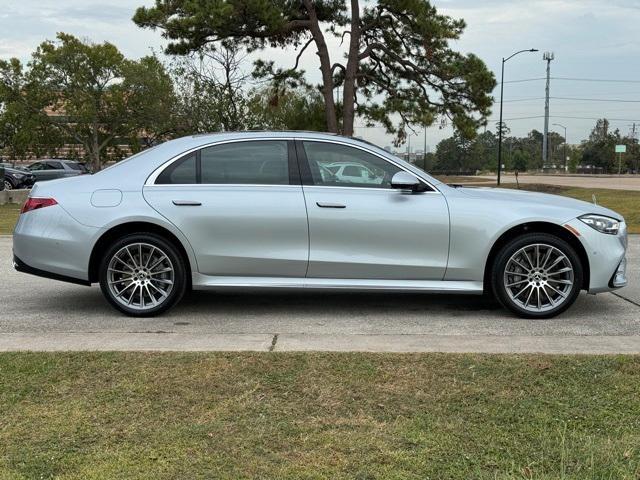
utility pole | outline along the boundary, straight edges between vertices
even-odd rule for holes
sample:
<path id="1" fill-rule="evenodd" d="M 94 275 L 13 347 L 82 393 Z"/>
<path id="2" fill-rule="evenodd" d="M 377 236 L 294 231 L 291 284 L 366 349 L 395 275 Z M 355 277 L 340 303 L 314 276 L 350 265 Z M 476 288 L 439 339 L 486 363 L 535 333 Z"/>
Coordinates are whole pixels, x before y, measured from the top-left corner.
<path id="1" fill-rule="evenodd" d="M 636 142 L 637 138 L 637 123 L 635 122 L 630 125 L 631 129 L 629 135 L 631 142 L 630 148 L 632 154 L 634 158 L 635 156 L 633 172 L 638 174 L 638 156 L 634 154 L 637 152 L 637 146 Z"/>
<path id="2" fill-rule="evenodd" d="M 426 151 L 427 145 L 427 128 L 425 125 L 424 130 L 424 139 L 423 158 L 423 170 L 425 170 L 425 172 L 427 168 L 426 161 L 426 157 L 427 149 Z"/>
<path id="3" fill-rule="evenodd" d="M 547 62 L 546 75 L 545 107 L 544 131 L 542 155 L 543 163 L 543 170 L 549 167 L 548 162 L 548 138 L 549 116 L 549 105 L 550 83 L 550 64 L 554 57 L 554 52 L 545 52 L 543 55 L 543 60 Z"/>

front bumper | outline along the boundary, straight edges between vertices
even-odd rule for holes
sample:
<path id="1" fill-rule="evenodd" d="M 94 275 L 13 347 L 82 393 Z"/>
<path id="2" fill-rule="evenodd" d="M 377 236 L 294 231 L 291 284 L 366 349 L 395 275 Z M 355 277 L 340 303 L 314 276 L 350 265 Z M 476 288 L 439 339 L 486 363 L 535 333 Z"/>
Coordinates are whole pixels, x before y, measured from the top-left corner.
<path id="1" fill-rule="evenodd" d="M 21 183 L 22 188 L 32 188 L 35 183 L 36 179 L 34 175 L 28 175 L 27 177 L 23 179 L 22 184 Z"/>
<path id="2" fill-rule="evenodd" d="M 626 270 L 627 228 L 625 223 L 621 222 L 620 229 L 617 235 L 602 234 L 576 218 L 566 224 L 579 233 L 577 237 L 584 247 L 589 263 L 589 281 L 588 292 L 593 294 L 610 291 L 627 286 Z"/>

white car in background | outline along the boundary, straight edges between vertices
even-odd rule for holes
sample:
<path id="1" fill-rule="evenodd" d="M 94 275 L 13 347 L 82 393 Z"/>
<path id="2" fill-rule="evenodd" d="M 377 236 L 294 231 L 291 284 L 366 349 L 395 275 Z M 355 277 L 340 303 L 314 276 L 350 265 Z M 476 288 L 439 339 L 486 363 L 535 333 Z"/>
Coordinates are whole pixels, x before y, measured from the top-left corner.
<path id="1" fill-rule="evenodd" d="M 357 184 L 367 184 L 380 185 L 383 181 L 383 177 L 375 174 L 373 171 L 361 164 L 346 162 L 338 162 L 327 165 L 326 167 L 339 181 Z"/>

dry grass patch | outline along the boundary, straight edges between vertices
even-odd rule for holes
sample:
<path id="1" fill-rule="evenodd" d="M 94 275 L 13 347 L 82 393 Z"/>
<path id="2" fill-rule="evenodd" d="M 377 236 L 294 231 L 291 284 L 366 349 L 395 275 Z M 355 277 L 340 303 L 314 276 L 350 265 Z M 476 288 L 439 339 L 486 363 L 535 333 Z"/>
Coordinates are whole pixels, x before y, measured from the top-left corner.
<path id="1" fill-rule="evenodd" d="M 0 235 L 8 235 L 12 234 L 19 214 L 20 213 L 21 205 L 13 204 L 5 204 L 0 206 Z"/>

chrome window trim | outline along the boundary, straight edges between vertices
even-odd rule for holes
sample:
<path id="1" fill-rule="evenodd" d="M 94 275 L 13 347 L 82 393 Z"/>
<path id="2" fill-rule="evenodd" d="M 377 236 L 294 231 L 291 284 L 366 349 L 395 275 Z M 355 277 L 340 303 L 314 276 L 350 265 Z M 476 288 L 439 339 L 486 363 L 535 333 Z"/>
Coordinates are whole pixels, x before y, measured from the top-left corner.
<path id="1" fill-rule="evenodd" d="M 260 137 L 258 138 L 236 139 L 232 139 L 212 142 L 193 147 L 174 156 L 155 169 L 150 175 L 143 186 L 180 186 L 184 185 L 195 186 L 193 185 L 208 186 L 216 185 L 218 186 L 241 185 L 249 186 L 253 184 L 167 184 L 155 184 L 157 178 L 163 170 L 169 166 L 174 162 L 179 160 L 183 157 L 201 149 L 225 144 L 252 141 L 263 141 L 267 140 L 272 141 L 286 141 L 284 142 L 295 140 L 292 138 L 270 138 L 268 137 L 264 138 Z M 292 186 L 285 184 L 280 185 L 274 184 L 258 184 L 262 186 Z"/>
<path id="2" fill-rule="evenodd" d="M 216 183 L 214 184 L 157 184 L 145 184 L 144 187 L 162 187 L 166 188 L 177 187 L 195 187 L 200 189 L 205 188 L 209 188 L 213 187 L 217 188 L 226 187 L 250 187 L 254 188 L 258 187 L 277 188 L 293 188 L 300 189 L 303 185 L 279 184 L 231 184 L 233 183 L 225 184 Z"/>
<path id="3" fill-rule="evenodd" d="M 415 177 L 420 181 L 430 187 L 433 190 L 420 193 L 441 193 L 435 186 L 426 180 L 393 160 L 362 146 L 353 144 L 348 142 L 337 141 L 333 139 L 329 139 L 308 137 L 258 137 L 254 138 L 232 139 L 211 142 L 193 147 L 174 156 L 152 171 L 142 187 L 182 187 L 186 186 L 193 187 L 229 186 L 262 187 L 299 187 L 303 185 L 271 184 L 168 184 L 155 184 L 157 178 L 163 170 L 173 163 L 181 158 L 194 152 L 208 147 L 232 143 L 255 141 L 301 141 L 329 143 L 358 149 L 378 157 L 384 161 L 388 162 L 405 172 Z M 304 185 L 304 187 L 317 188 L 327 188 L 356 189 L 372 191 L 396 191 L 396 189 L 349 186 Z"/>

